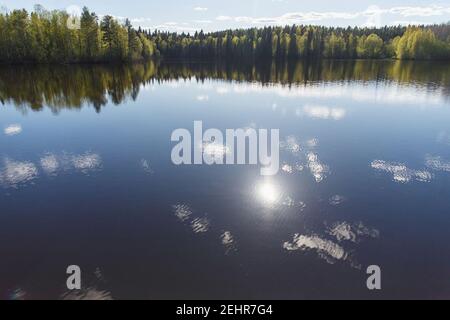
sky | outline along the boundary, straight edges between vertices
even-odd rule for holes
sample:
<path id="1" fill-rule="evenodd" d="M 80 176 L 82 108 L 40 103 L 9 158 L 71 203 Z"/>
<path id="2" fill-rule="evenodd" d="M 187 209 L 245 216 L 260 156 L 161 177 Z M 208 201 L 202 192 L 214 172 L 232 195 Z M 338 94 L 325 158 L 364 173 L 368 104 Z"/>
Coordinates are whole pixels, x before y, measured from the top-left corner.
<path id="1" fill-rule="evenodd" d="M 134 26 L 153 30 L 155 29 L 182 32 L 192 32 L 200 30 L 209 31 L 214 31 L 232 28 L 262 27 L 269 25 L 308 24 L 330 26 L 373 26 L 441 23 L 450 21 L 450 0 L 431 0 L 381 0 L 375 1 L 357 0 L 242 0 L 210 1 L 202 0 L 103 0 L 39 0 L 35 2 L 28 0 L 0 0 L 0 5 L 9 10 L 24 8 L 31 11 L 35 3 L 39 3 L 47 9 L 64 9 L 74 13 L 79 12 L 81 7 L 86 6 L 101 17 L 108 14 L 122 20 L 126 17 L 130 19 Z"/>

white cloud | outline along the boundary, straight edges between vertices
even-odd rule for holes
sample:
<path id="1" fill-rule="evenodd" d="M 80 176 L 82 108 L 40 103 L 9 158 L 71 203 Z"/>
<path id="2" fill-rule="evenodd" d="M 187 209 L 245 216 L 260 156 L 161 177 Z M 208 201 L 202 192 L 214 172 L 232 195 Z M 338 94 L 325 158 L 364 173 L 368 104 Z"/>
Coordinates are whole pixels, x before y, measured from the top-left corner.
<path id="1" fill-rule="evenodd" d="M 210 20 L 195 20 L 192 22 L 199 24 L 210 24 L 213 22 Z"/>
<path id="2" fill-rule="evenodd" d="M 294 24 L 305 23 L 309 22 L 320 21 L 327 19 L 354 19 L 361 15 L 358 13 L 330 12 L 293 12 L 291 13 L 287 13 L 281 16 L 275 17 L 259 17 L 239 16 L 235 17 L 225 16 L 218 16 L 215 20 L 222 21 L 228 21 L 232 20 L 235 22 L 257 24 L 266 24 L 275 25 Z"/>
<path id="3" fill-rule="evenodd" d="M 411 20 L 397 20 L 393 22 L 392 25 L 410 26 L 425 25 L 430 25 L 434 23 L 432 22 L 427 22 Z"/>
<path id="4" fill-rule="evenodd" d="M 150 18 L 133 18 L 128 20 L 130 20 L 130 22 L 135 23 L 140 23 L 152 21 L 152 19 Z"/>
<path id="5" fill-rule="evenodd" d="M 313 11 L 307 11 L 288 12 L 279 16 L 265 16 L 261 17 L 220 15 L 215 18 L 215 21 L 222 22 L 229 22 L 247 26 L 256 25 L 279 25 L 302 24 L 312 24 L 327 21 L 334 25 L 357 25 L 374 27 L 386 24 L 391 25 L 428 24 L 432 22 L 423 22 L 418 19 L 410 19 L 413 18 L 426 18 L 450 15 L 450 6 L 439 5 L 411 6 L 400 6 L 388 8 L 382 8 L 376 5 L 371 5 L 367 9 L 360 11 L 325 11 L 321 12 Z M 168 22 L 153 26 L 144 24 L 154 20 L 148 17 L 130 17 L 130 22 L 136 27 L 140 26 L 147 29 L 158 29 L 163 31 L 178 32 L 193 32 L 201 30 L 181 22 Z M 192 9 L 198 13 L 210 11 L 207 7 L 198 6 Z M 194 23 L 199 24 L 210 24 L 214 21 L 208 20 L 195 20 Z M 125 22 L 126 16 L 112 16 L 121 22 Z M 443 17 L 441 20 L 449 20 L 450 18 L 446 19 Z M 282 2 L 279 0 L 273 0 L 271 1 Z M 105 15 L 99 15 L 100 19 Z"/>
<path id="6" fill-rule="evenodd" d="M 368 7 L 368 8 L 364 13 L 365 16 L 367 16 L 367 20 L 364 26 L 369 27 L 377 27 L 381 26 L 381 20 L 383 11 L 379 6 L 373 5 Z"/>
<path id="7" fill-rule="evenodd" d="M 245 23 L 254 23 L 254 19 L 250 17 L 242 16 L 237 16 L 239 17 L 235 17 L 234 19 L 236 22 Z"/>
<path id="8" fill-rule="evenodd" d="M 432 5 L 430 6 L 420 6 L 416 7 L 408 6 L 394 7 L 386 9 L 373 5 L 363 11 L 349 12 L 328 11 L 322 12 L 317 12 L 313 11 L 307 12 L 291 12 L 278 16 L 273 17 L 227 16 L 223 15 L 216 17 L 216 21 L 231 21 L 239 23 L 274 25 L 301 24 L 324 21 L 325 20 L 343 20 L 366 19 L 365 25 L 370 26 L 380 26 L 384 15 L 404 17 L 422 17 L 441 16 L 446 14 L 450 14 L 450 7 Z"/>
<path id="9" fill-rule="evenodd" d="M 432 6 L 424 7 L 426 6 L 420 7 L 406 7 L 408 6 L 400 7 L 395 7 L 388 10 L 386 11 L 393 14 L 398 14 L 405 17 L 412 17 L 410 16 L 422 17 L 439 16 L 448 13 L 450 13 L 450 7 L 446 7 L 433 5 Z"/>
<path id="10" fill-rule="evenodd" d="M 195 28 L 190 25 L 191 24 L 185 23 L 169 22 L 165 22 L 165 23 L 148 27 L 148 29 L 172 32 L 188 32 L 188 33 L 197 31 L 201 28 Z"/>
<path id="11" fill-rule="evenodd" d="M 221 15 L 221 16 L 216 17 L 216 20 L 221 21 L 228 21 L 233 19 L 232 17 L 228 16 Z"/>

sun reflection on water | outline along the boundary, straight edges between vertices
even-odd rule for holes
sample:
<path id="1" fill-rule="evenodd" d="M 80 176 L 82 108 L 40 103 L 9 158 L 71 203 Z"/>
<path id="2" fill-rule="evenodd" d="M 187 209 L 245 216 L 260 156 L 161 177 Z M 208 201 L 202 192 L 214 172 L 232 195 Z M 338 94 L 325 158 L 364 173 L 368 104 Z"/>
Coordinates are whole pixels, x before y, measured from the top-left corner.
<path id="1" fill-rule="evenodd" d="M 257 196 L 260 202 L 266 206 L 272 206 L 277 205 L 281 198 L 281 192 L 278 186 L 277 186 L 271 182 L 267 181 L 266 181 L 262 183 L 260 183 L 257 187 Z"/>

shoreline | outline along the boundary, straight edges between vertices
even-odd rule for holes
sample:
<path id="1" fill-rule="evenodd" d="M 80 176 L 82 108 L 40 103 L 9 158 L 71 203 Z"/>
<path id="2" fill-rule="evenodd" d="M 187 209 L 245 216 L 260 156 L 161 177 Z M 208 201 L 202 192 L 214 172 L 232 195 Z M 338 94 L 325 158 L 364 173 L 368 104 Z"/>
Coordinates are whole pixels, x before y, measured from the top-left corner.
<path id="1" fill-rule="evenodd" d="M 163 58 L 143 60 L 116 62 L 118 61 L 88 61 L 66 62 L 35 62 L 31 61 L 15 62 L 0 62 L 0 66 L 71 66 L 96 65 L 103 66 L 117 66 L 141 64 L 145 64 L 150 62 L 159 63 L 171 63 L 175 64 L 184 63 L 209 64 L 239 64 L 246 65 L 251 64 L 255 65 L 267 62 L 286 63 L 296 63 L 300 62 L 315 63 L 323 61 L 356 62 L 360 61 L 367 62 L 430 62 L 430 63 L 437 62 L 450 63 L 450 59 L 409 59 L 387 58 L 377 58 L 373 59 L 363 58 L 357 58 L 353 59 L 349 58 L 324 58 L 319 58 L 284 59 L 269 58 L 259 59 L 251 58 L 244 60 L 237 61 L 233 59 L 206 59 L 184 58 Z"/>

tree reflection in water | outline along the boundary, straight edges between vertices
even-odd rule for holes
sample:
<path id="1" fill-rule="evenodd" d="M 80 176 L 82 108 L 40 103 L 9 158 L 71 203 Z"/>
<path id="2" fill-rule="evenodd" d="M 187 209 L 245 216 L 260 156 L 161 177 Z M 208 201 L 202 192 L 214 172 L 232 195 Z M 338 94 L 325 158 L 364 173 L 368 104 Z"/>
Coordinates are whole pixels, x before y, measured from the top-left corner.
<path id="1" fill-rule="evenodd" d="M 152 61 L 145 64 L 115 65 L 70 65 L 4 66 L 0 67 L 0 101 L 3 105 L 11 103 L 24 112 L 28 110 L 39 111 L 48 106 L 56 114 L 62 109 L 78 109 L 87 105 L 92 106 L 99 112 L 108 102 L 118 105 L 129 99 L 136 99 L 143 84 L 184 79 L 194 79 L 201 81 L 212 79 L 241 82 L 256 82 L 261 85 L 278 84 L 289 87 L 313 85 L 322 82 L 342 82 L 351 81 L 374 82 L 385 82 L 392 81 L 402 85 L 414 84 L 429 90 L 439 90 L 446 98 L 450 96 L 450 64 L 441 62 L 369 61 L 324 60 L 315 62 L 295 61 L 280 63 L 273 61 L 263 61 L 256 64 L 236 64 L 216 62 L 206 63 L 184 62 L 173 63 Z"/>

